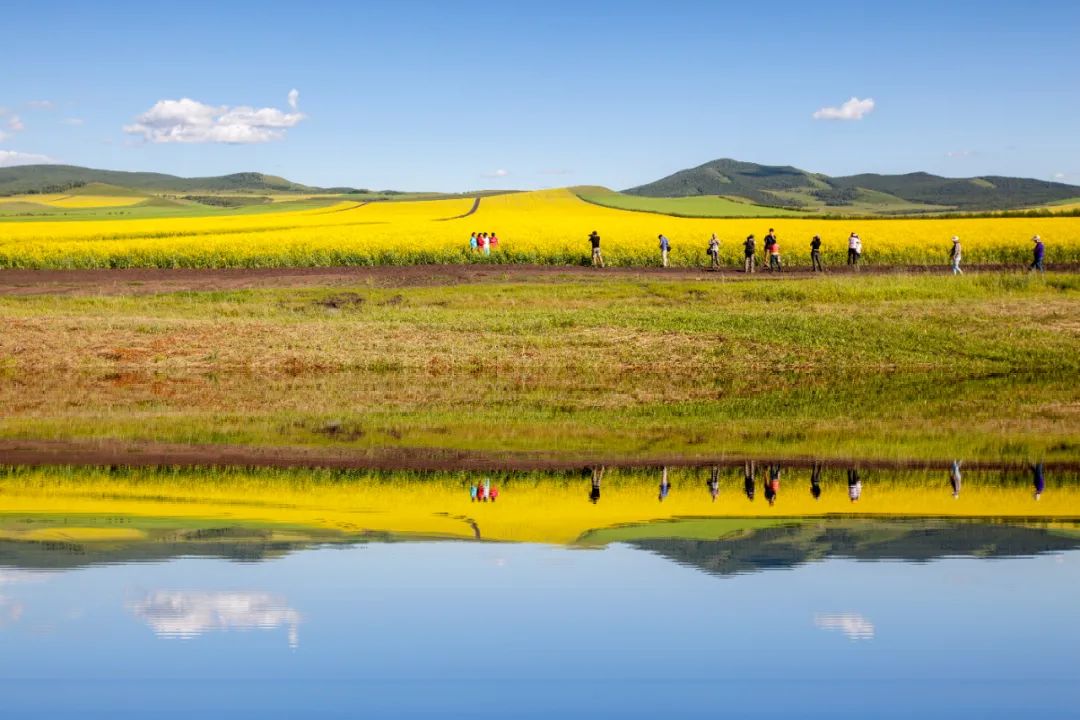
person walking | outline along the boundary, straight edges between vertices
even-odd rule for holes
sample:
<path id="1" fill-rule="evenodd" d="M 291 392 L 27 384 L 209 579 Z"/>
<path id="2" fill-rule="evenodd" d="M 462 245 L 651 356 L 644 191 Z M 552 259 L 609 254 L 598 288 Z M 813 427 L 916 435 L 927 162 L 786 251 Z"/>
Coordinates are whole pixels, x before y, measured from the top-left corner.
<path id="1" fill-rule="evenodd" d="M 772 272 L 772 260 L 771 262 L 772 248 L 777 242 L 774 229 L 770 227 L 769 231 L 763 240 L 763 254 L 764 252 L 763 264 L 768 263 L 768 269 Z"/>
<path id="2" fill-rule="evenodd" d="M 822 242 L 820 236 L 814 235 L 810 243 L 811 253 L 812 271 L 819 272 L 823 272 L 823 268 L 821 260 L 821 248 Z"/>
<path id="3" fill-rule="evenodd" d="M 490 256 L 491 252 L 491 245 L 489 233 L 485 232 L 481 234 L 481 241 L 483 252 L 485 256 Z"/>
<path id="4" fill-rule="evenodd" d="M 769 262 L 769 267 L 770 271 L 782 272 L 782 269 L 780 253 L 780 247 L 778 241 L 774 238 L 768 250 Z"/>
<path id="5" fill-rule="evenodd" d="M 659 248 L 661 252 L 661 257 L 662 267 L 667 268 L 669 264 L 670 241 L 662 234 L 658 235 L 659 243 Z"/>
<path id="6" fill-rule="evenodd" d="M 595 230 L 591 232 L 588 239 L 591 245 L 592 254 L 591 257 L 591 262 L 592 266 L 597 267 L 604 268 L 605 266 L 601 251 L 601 240 L 599 234 Z"/>
<path id="7" fill-rule="evenodd" d="M 661 481 L 659 486 L 658 501 L 663 502 L 669 495 L 671 486 L 668 477 L 668 468 L 663 465 Z"/>
<path id="8" fill-rule="evenodd" d="M 858 270 L 862 252 L 862 245 L 861 240 L 858 234 L 853 232 L 849 237 L 849 243 L 847 260 L 847 264 Z"/>
<path id="9" fill-rule="evenodd" d="M 719 259 L 719 254 L 720 244 L 717 236 L 714 232 L 709 240 L 707 253 L 711 259 L 710 269 L 714 271 L 718 270 L 720 266 Z"/>
<path id="10" fill-rule="evenodd" d="M 492 232 L 489 237 L 488 242 L 489 250 L 494 250 L 498 248 L 499 240 L 496 233 Z"/>
<path id="11" fill-rule="evenodd" d="M 950 486 L 952 490 L 952 495 L 954 499 L 958 499 L 960 495 L 962 483 L 962 479 L 960 467 L 961 464 L 959 460 L 953 460 L 949 477 Z"/>
<path id="12" fill-rule="evenodd" d="M 753 461 L 746 461 L 744 468 L 744 492 L 748 500 L 752 502 L 755 496 L 755 491 L 756 477 L 755 479 L 756 469 Z"/>
<path id="13" fill-rule="evenodd" d="M 962 250 L 960 240 L 958 236 L 952 236 L 952 247 L 950 251 L 950 255 L 952 270 L 952 274 L 956 275 L 964 274 L 960 268 L 960 264 L 962 255 Z"/>
<path id="14" fill-rule="evenodd" d="M 746 239 L 744 243 L 744 272 L 752 274 L 754 272 L 756 248 L 756 243 L 755 236 L 751 233 Z"/>
<path id="15" fill-rule="evenodd" d="M 592 469 L 591 487 L 589 494 L 589 499 L 591 503 L 596 504 L 599 502 L 601 495 L 601 484 L 605 468 L 603 465 Z"/>
<path id="16" fill-rule="evenodd" d="M 473 232 L 470 237 L 469 242 L 470 250 L 475 253 L 478 249 L 478 234 L 475 232 Z"/>
<path id="17" fill-rule="evenodd" d="M 862 483 L 857 469 L 852 468 L 847 470 L 848 482 L 848 493 L 850 502 L 854 503 L 860 500 L 862 491 Z"/>
<path id="18" fill-rule="evenodd" d="M 1032 270 L 1036 270 L 1041 273 L 1044 272 L 1044 266 L 1045 246 L 1039 235 L 1036 235 L 1032 238 L 1035 244 L 1033 250 L 1033 261 L 1028 269 Z"/>
<path id="19" fill-rule="evenodd" d="M 720 470 L 718 466 L 713 466 L 711 470 L 711 474 L 708 486 L 712 502 L 716 503 L 719 493 L 719 474 Z"/>

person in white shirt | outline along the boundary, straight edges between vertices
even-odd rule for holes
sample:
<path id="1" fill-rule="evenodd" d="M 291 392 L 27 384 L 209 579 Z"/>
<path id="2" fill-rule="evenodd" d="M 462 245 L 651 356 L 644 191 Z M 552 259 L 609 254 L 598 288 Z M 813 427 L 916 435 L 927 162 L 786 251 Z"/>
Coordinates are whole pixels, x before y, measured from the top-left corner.
<path id="1" fill-rule="evenodd" d="M 861 240 L 858 234 L 853 232 L 849 237 L 849 243 L 847 263 L 850 266 L 854 266 L 857 270 L 862 251 L 862 245 Z"/>

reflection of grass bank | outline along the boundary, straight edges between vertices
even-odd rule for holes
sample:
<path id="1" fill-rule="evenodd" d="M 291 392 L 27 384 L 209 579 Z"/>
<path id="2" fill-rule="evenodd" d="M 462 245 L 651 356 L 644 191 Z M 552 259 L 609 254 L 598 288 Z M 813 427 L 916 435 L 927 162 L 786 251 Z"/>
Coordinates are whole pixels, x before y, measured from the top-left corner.
<path id="1" fill-rule="evenodd" d="M 201 539 L 214 538 L 213 528 L 253 527 L 269 533 L 266 541 L 339 536 L 362 537 L 369 534 L 562 543 L 572 543 L 585 536 L 586 545 L 630 538 L 627 530 L 600 530 L 620 526 L 644 526 L 661 521 L 697 519 L 679 531 L 703 539 L 784 522 L 793 517 L 878 516 L 1076 519 L 1080 512 L 1080 478 L 1074 473 L 1049 474 L 1043 498 L 1034 501 L 1030 476 L 1019 472 L 966 471 L 960 498 L 954 498 L 943 471 L 867 470 L 862 473 L 863 492 L 858 504 L 849 501 L 844 470 L 838 466 L 824 471 L 820 500 L 810 496 L 809 471 L 782 471 L 780 490 L 773 506 L 764 501 L 763 473 L 758 473 L 755 500 L 747 500 L 740 468 L 721 468 L 719 496 L 714 503 L 707 488 L 708 470 L 688 468 L 670 469 L 671 492 L 663 503 L 657 501 L 658 470 L 607 470 L 598 503 L 590 503 L 591 475 L 576 473 L 515 473 L 495 474 L 217 469 L 9 468 L 0 473 L 0 514 L 8 519 L 7 529 L 43 531 L 48 526 L 32 518 L 65 518 L 54 526 L 95 527 L 89 518 L 113 518 L 113 526 L 141 529 L 150 536 L 161 537 L 161 526 L 204 530 Z M 497 503 L 470 503 L 468 484 L 487 477 L 502 491 Z M 670 525 L 656 537 L 674 535 Z M 151 519 L 169 519 L 154 529 Z"/>
<path id="2" fill-rule="evenodd" d="M 1076 378 L 1080 371 L 1078 276 L 870 277 L 759 283 L 609 280 L 599 273 L 596 281 L 539 281 L 435 287 L 266 290 L 149 295 L 2 297 L 0 308 L 6 331 L 0 338 L 0 438 L 108 438 L 168 442 L 321 446 L 353 451 L 391 447 L 522 453 L 539 451 L 562 457 L 707 457 L 726 453 L 878 457 L 1076 460 L 1080 446 Z"/>

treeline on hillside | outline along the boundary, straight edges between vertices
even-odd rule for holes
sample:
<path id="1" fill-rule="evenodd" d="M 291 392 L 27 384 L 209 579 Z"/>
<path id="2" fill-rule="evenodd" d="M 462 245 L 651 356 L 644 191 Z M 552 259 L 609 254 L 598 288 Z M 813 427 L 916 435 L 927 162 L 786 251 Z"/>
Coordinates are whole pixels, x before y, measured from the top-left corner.
<path id="1" fill-rule="evenodd" d="M 0 197 L 8 197 L 20 195 L 57 194 L 64 193 L 79 188 L 84 187 L 87 183 L 83 181 L 66 182 L 14 190 L 7 190 L 0 193 Z"/>

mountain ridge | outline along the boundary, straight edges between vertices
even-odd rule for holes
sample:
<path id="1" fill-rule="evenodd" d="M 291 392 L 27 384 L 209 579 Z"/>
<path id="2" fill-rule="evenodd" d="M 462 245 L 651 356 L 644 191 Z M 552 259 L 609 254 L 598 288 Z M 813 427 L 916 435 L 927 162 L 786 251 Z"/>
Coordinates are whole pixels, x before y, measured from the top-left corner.
<path id="1" fill-rule="evenodd" d="M 997 175 L 989 175 L 964 178 L 949 178 L 924 172 L 897 174 L 866 173 L 836 177 L 811 172 L 789 165 L 765 165 L 723 158 L 679 171 L 653 182 L 627 189 L 624 194 L 655 198 L 698 197 L 712 195 L 747 201 L 759 205 L 801 210 L 849 207 L 859 205 L 895 206 L 911 213 L 922 212 L 1016 210 L 1080 197 L 1080 187 L 1063 183 Z"/>
<path id="2" fill-rule="evenodd" d="M 250 171 L 223 175 L 187 178 L 163 173 L 107 170 L 68 165 L 28 165 L 0 168 L 0 196 L 4 196 L 63 192 L 89 184 L 98 183 L 149 192 L 188 193 L 195 192 L 268 192 L 291 193 L 345 193 L 358 191 L 349 187 L 324 188 L 296 183 L 281 177 Z"/>

